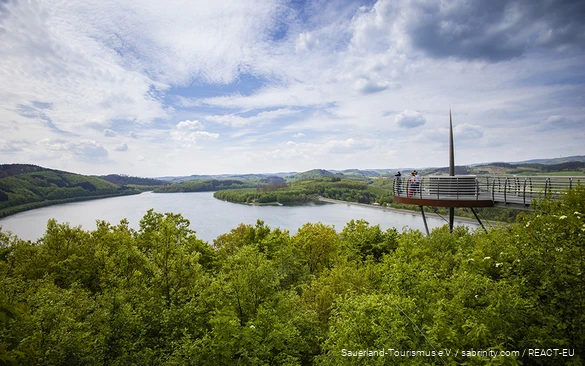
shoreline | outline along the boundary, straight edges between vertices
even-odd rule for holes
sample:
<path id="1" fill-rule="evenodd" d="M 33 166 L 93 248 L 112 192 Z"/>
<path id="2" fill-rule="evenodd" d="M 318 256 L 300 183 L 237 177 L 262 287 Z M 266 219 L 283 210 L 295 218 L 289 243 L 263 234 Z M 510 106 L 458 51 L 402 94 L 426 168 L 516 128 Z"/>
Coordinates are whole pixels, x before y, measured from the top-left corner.
<path id="1" fill-rule="evenodd" d="M 129 193 L 123 192 L 125 193 L 108 194 L 96 196 L 87 196 L 73 197 L 64 199 L 50 200 L 37 201 L 15 206 L 11 206 L 0 210 L 0 219 L 3 219 L 19 213 L 56 205 L 79 202 L 102 199 L 126 196 L 130 195 L 134 195 L 144 193 L 142 192 L 135 192 Z"/>
<path id="2" fill-rule="evenodd" d="M 319 201 L 337 204 L 345 204 L 359 206 L 367 208 L 391 211 L 399 213 L 408 214 L 415 214 L 421 216 L 420 211 L 410 210 L 406 209 L 402 209 L 391 207 L 373 206 L 375 205 L 367 204 L 332 199 L 321 197 L 319 197 Z M 461 222 L 470 223 L 477 225 L 480 227 L 478 221 L 469 217 L 455 216 L 456 220 Z M 489 220 L 482 220 L 484 226 L 489 227 L 495 226 L 501 224 L 507 224 L 504 222 Z M 429 212 L 425 211 L 425 216 L 431 216 L 437 218 L 442 218 L 442 216 L 433 212 Z"/>

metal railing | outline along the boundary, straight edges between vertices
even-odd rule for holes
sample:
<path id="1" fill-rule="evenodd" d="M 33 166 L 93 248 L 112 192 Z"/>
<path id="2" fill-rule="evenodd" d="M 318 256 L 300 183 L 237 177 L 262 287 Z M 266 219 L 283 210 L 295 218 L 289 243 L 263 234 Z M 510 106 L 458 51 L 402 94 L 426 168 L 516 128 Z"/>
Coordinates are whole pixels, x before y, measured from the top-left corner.
<path id="1" fill-rule="evenodd" d="M 395 177 L 393 189 L 395 196 L 425 199 L 450 200 L 491 200 L 495 203 L 531 205 L 533 199 L 546 196 L 555 199 L 560 199 L 563 193 L 572 188 L 582 181 L 585 181 L 585 177 L 545 176 L 510 176 L 502 175 L 486 176 L 461 175 L 457 176 L 430 176 L 420 177 L 417 183 L 411 176 Z"/>

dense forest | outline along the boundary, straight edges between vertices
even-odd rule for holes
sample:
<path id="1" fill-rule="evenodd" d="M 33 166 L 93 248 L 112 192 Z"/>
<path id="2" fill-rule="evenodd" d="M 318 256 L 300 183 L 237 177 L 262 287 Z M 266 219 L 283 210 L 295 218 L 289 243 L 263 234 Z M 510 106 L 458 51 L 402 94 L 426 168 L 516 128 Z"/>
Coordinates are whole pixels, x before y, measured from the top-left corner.
<path id="1" fill-rule="evenodd" d="M 219 180 L 213 179 L 211 180 L 191 180 L 175 183 L 169 185 L 158 187 L 153 190 L 154 193 L 165 193 L 188 192 L 196 192 L 215 191 L 227 189 L 247 188 L 259 186 L 259 181 L 247 181 L 228 179 Z"/>
<path id="2" fill-rule="evenodd" d="M 82 200 L 141 193 L 136 187 L 120 186 L 97 177 L 87 176 L 56 170 L 48 169 L 32 165 L 17 164 L 0 165 L 0 217 L 4 217 L 14 213 L 58 203 L 64 203 Z"/>
<path id="3" fill-rule="evenodd" d="M 117 185 L 146 186 L 152 187 L 166 185 L 170 184 L 169 182 L 157 179 L 148 178 L 136 177 L 126 175 L 112 174 L 100 176 L 98 177 L 100 178 Z"/>
<path id="4" fill-rule="evenodd" d="M 446 227 L 435 229 L 428 238 L 418 231 L 383 230 L 364 221 L 350 221 L 340 233 L 320 223 L 307 223 L 294 234 L 258 222 L 254 225 L 242 225 L 217 238 L 212 245 L 199 240 L 186 219 L 179 214 L 147 212 L 137 230 L 130 229 L 127 220 L 115 225 L 100 221 L 92 232 L 49 221 L 45 235 L 34 244 L 0 232 L 0 360 L 1 364 L 78 365 L 285 365 L 488 364 L 582 364 L 585 353 L 585 188 L 580 185 L 559 201 L 539 201 L 533 211 L 519 215 L 515 224 L 474 232 L 459 226 L 451 234 Z M 391 353 L 380 356 L 380 349 Z"/>

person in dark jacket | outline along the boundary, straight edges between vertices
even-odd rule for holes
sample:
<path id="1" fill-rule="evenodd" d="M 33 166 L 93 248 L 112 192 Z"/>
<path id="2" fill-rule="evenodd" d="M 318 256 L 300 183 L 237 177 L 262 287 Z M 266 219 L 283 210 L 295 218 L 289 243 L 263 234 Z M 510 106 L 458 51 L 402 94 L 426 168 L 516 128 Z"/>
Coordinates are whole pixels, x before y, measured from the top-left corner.
<path id="1" fill-rule="evenodd" d="M 398 195 L 400 195 L 402 191 L 401 188 L 401 177 L 402 175 L 400 171 L 398 171 L 394 176 L 396 177 L 395 180 L 396 191 Z"/>

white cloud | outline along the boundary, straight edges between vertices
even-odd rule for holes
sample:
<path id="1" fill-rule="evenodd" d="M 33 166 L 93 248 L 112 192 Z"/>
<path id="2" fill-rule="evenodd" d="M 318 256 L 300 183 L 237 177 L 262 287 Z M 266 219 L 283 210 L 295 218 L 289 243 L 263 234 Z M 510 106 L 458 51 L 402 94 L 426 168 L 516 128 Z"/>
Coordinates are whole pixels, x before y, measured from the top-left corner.
<path id="1" fill-rule="evenodd" d="M 387 82 L 381 81 L 382 82 L 374 81 L 363 77 L 358 79 L 354 83 L 354 89 L 364 94 L 370 94 L 380 92 L 385 90 L 391 85 Z"/>
<path id="2" fill-rule="evenodd" d="M 564 129 L 578 129 L 582 130 L 585 126 L 585 121 L 583 118 L 577 119 L 570 118 L 558 115 L 554 115 L 546 118 L 542 120 L 538 123 L 538 127 L 540 131 L 546 131 Z"/>
<path id="3" fill-rule="evenodd" d="M 482 129 L 478 126 L 465 123 L 458 125 L 454 127 L 454 136 L 464 140 L 469 139 L 479 139 L 483 137 L 483 133 Z"/>
<path id="4" fill-rule="evenodd" d="M 25 150 L 23 149 L 29 145 L 26 141 L 10 140 L 0 139 L 0 151 L 9 153 L 12 152 L 18 152 L 23 150 Z"/>
<path id="5" fill-rule="evenodd" d="M 296 40 L 295 49 L 297 53 L 302 52 L 309 51 L 313 49 L 319 45 L 319 41 L 314 35 L 309 32 L 301 32 Z"/>
<path id="6" fill-rule="evenodd" d="M 293 134 L 292 137 L 297 138 L 303 137 L 306 135 L 300 132 L 299 133 Z"/>
<path id="7" fill-rule="evenodd" d="M 152 93 L 153 88 L 165 89 L 163 85 L 158 85 L 145 75 L 122 64 L 118 54 L 100 41 L 89 22 L 98 18 L 84 19 L 74 9 L 84 6 L 79 3 L 49 3 L 35 0 L 28 2 L 10 2 L 5 5 L 6 12 L 2 19 L 3 30 L 0 34 L 0 84 L 10 86 L 0 89 L 0 93 L 5 109 L 18 105 L 27 105 L 34 100 L 48 107 L 43 109 L 43 115 L 54 123 L 58 129 L 80 133 L 79 127 L 86 123 L 100 123 L 108 126 L 114 119 L 145 121 L 167 117 L 167 111 Z M 96 15 L 101 12 L 96 8 Z"/>
<path id="8" fill-rule="evenodd" d="M 254 124 L 258 124 L 270 122 L 273 120 L 296 114 L 299 111 L 287 108 L 278 109 L 260 112 L 255 115 L 247 117 L 243 117 L 239 115 L 230 114 L 228 115 L 211 115 L 205 116 L 205 119 L 209 121 L 227 125 L 237 127 L 241 127 Z"/>
<path id="9" fill-rule="evenodd" d="M 110 129 L 104 129 L 103 131 L 103 135 L 106 137 L 113 137 L 117 136 L 117 133 L 114 131 Z"/>
<path id="10" fill-rule="evenodd" d="M 246 118 L 236 115 L 231 114 L 229 115 L 209 115 L 204 118 L 209 121 L 227 125 L 232 126 L 243 126 L 247 125 L 251 122 L 250 118 Z"/>
<path id="11" fill-rule="evenodd" d="M 345 140 L 332 140 L 325 143 L 324 147 L 325 151 L 332 153 L 340 153 L 344 154 L 351 153 L 361 150 L 368 150 L 373 148 L 372 142 L 367 140 L 357 140 L 353 138 L 349 138 Z"/>
<path id="12" fill-rule="evenodd" d="M 179 130 L 187 130 L 191 131 L 196 130 L 202 130 L 203 126 L 200 122 L 196 120 L 193 121 L 187 120 L 179 122 L 175 127 Z"/>
<path id="13" fill-rule="evenodd" d="M 269 155 L 273 157 L 284 158 L 306 158 L 319 156 L 323 157 L 329 154 L 353 154 L 357 152 L 373 149 L 376 144 L 373 140 L 348 138 L 344 140 L 332 139 L 323 143 L 309 142 L 301 142 L 287 141 L 279 148 L 268 152 Z"/>
<path id="14" fill-rule="evenodd" d="M 424 116 L 420 113 L 415 111 L 408 110 L 404 110 L 404 111 L 395 116 L 395 122 L 399 127 L 406 128 L 413 128 L 421 126 L 425 124 L 426 120 Z"/>
<path id="15" fill-rule="evenodd" d="M 45 149 L 48 153 L 56 158 L 63 158 L 90 163 L 103 163 L 108 161 L 108 151 L 100 144 L 94 140 L 84 139 L 68 141 L 64 139 L 59 139 L 45 138 L 37 143 L 38 146 Z"/>
<path id="16" fill-rule="evenodd" d="M 3 30 L 0 34 L 0 84 L 10 87 L 0 89 L 0 96 L 6 108 L 37 101 L 51 105 L 44 113 L 61 131 L 82 132 L 78 127 L 88 123 L 98 123 L 108 127 L 114 120 L 128 120 L 140 123 L 149 123 L 158 118 L 168 118 L 174 109 L 165 106 L 161 97 L 172 85 L 188 85 L 194 80 L 215 83 L 227 83 L 237 78 L 240 71 L 254 66 L 254 59 L 266 46 L 266 34 L 281 10 L 280 3 L 271 1 L 194 2 L 187 4 L 164 4 L 158 1 L 130 1 L 122 2 L 108 0 L 97 2 L 77 1 L 53 2 L 42 0 L 32 0 L 28 2 L 7 2 L 1 22 Z"/>
<path id="17" fill-rule="evenodd" d="M 127 143 L 122 143 L 122 144 L 114 148 L 114 151 L 123 152 L 128 150 L 128 146 Z"/>
<path id="18" fill-rule="evenodd" d="M 215 133 L 211 133 L 203 130 L 203 125 L 198 121 L 194 120 L 194 121 L 187 120 L 178 123 L 175 128 L 175 129 L 170 132 L 171 139 L 176 141 L 187 142 L 195 142 L 202 139 L 215 139 L 219 138 L 219 134 Z"/>

